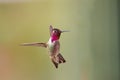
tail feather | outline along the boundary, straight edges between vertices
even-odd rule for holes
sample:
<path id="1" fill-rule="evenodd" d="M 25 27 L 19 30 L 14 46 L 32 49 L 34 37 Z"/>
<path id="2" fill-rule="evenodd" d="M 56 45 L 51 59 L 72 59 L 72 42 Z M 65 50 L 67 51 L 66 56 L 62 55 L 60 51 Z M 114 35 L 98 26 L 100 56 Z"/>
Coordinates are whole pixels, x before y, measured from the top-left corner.
<path id="1" fill-rule="evenodd" d="M 51 57 L 51 59 L 55 67 L 58 68 L 58 65 L 62 63 L 65 63 L 66 61 L 61 54 L 56 55 L 58 56 Z"/>
<path id="2" fill-rule="evenodd" d="M 55 57 L 52 57 L 51 59 L 55 67 L 58 68 L 58 64 L 55 59 Z"/>
<path id="3" fill-rule="evenodd" d="M 66 61 L 61 54 L 56 55 L 58 56 L 59 62 L 60 63 L 65 63 Z"/>

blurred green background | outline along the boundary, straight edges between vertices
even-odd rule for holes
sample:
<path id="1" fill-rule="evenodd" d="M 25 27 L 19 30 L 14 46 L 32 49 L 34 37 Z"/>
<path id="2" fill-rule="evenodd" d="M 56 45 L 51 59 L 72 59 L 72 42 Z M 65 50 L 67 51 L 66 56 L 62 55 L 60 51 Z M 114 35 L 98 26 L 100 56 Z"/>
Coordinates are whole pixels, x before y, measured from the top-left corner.
<path id="1" fill-rule="evenodd" d="M 117 0 L 33 0 L 35 1 L 27 0 L 0 0 L 0 80 L 119 80 L 119 63 L 119 34 L 118 36 L 119 31 L 118 28 L 119 24 L 118 17 L 120 18 L 118 12 L 118 5 Z M 62 34 L 60 39 L 61 43 L 61 52 L 67 61 L 65 64 L 61 64 L 57 70 L 54 66 L 51 62 L 48 56 L 48 52 L 46 49 L 37 47 L 23 47 L 18 45 L 26 42 L 47 42 L 49 38 L 49 25 L 52 25 L 57 28 L 64 30 L 69 30 L 71 32 Z"/>

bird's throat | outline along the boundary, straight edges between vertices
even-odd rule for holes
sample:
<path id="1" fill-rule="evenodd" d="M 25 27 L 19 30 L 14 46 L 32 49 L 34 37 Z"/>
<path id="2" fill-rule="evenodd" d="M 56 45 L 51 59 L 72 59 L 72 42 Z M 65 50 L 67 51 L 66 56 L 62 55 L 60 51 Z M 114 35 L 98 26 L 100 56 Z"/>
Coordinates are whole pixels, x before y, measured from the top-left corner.
<path id="1" fill-rule="evenodd" d="M 58 40 L 60 38 L 57 36 L 53 35 L 51 38 L 51 40 L 52 42 Z"/>

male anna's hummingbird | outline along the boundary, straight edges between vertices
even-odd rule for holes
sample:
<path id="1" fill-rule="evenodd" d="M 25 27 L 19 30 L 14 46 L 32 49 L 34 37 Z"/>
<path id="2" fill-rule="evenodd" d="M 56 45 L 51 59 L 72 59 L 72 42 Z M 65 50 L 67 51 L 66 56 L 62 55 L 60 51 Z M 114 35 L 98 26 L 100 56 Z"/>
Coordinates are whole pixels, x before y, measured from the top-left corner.
<path id="1" fill-rule="evenodd" d="M 58 64 L 63 63 L 67 62 L 66 61 L 60 53 L 60 44 L 59 40 L 61 33 L 65 32 L 69 32 L 67 31 L 63 31 L 59 29 L 51 27 L 53 26 L 51 24 L 49 29 L 50 31 L 50 37 L 48 42 L 46 43 L 38 43 L 40 42 L 34 43 L 23 43 L 22 46 L 34 46 L 47 48 L 49 51 L 49 55 L 51 60 L 55 66 L 57 68 L 58 68 Z"/>

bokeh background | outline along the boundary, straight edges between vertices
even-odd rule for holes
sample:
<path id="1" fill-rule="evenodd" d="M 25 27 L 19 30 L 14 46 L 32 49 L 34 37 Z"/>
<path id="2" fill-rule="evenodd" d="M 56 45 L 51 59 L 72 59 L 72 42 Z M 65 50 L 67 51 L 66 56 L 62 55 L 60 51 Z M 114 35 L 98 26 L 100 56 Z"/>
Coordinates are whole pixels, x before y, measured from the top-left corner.
<path id="1" fill-rule="evenodd" d="M 0 80 L 118 80 L 120 79 L 119 75 L 120 75 L 119 71 L 120 67 L 119 58 L 120 60 L 119 51 L 119 32 L 120 28 L 117 26 L 120 26 L 119 19 L 120 21 L 119 11 L 120 13 L 118 4 L 119 0 L 0 0 Z M 51 62 L 48 56 L 48 52 L 46 49 L 37 47 L 26 47 L 18 46 L 22 43 L 31 42 L 47 42 L 49 38 L 49 25 L 52 25 L 57 28 L 64 30 L 70 30 L 70 32 L 62 34 L 60 39 L 61 43 L 61 52 L 67 61 L 65 64 L 61 64 L 57 70 L 54 66 Z"/>

